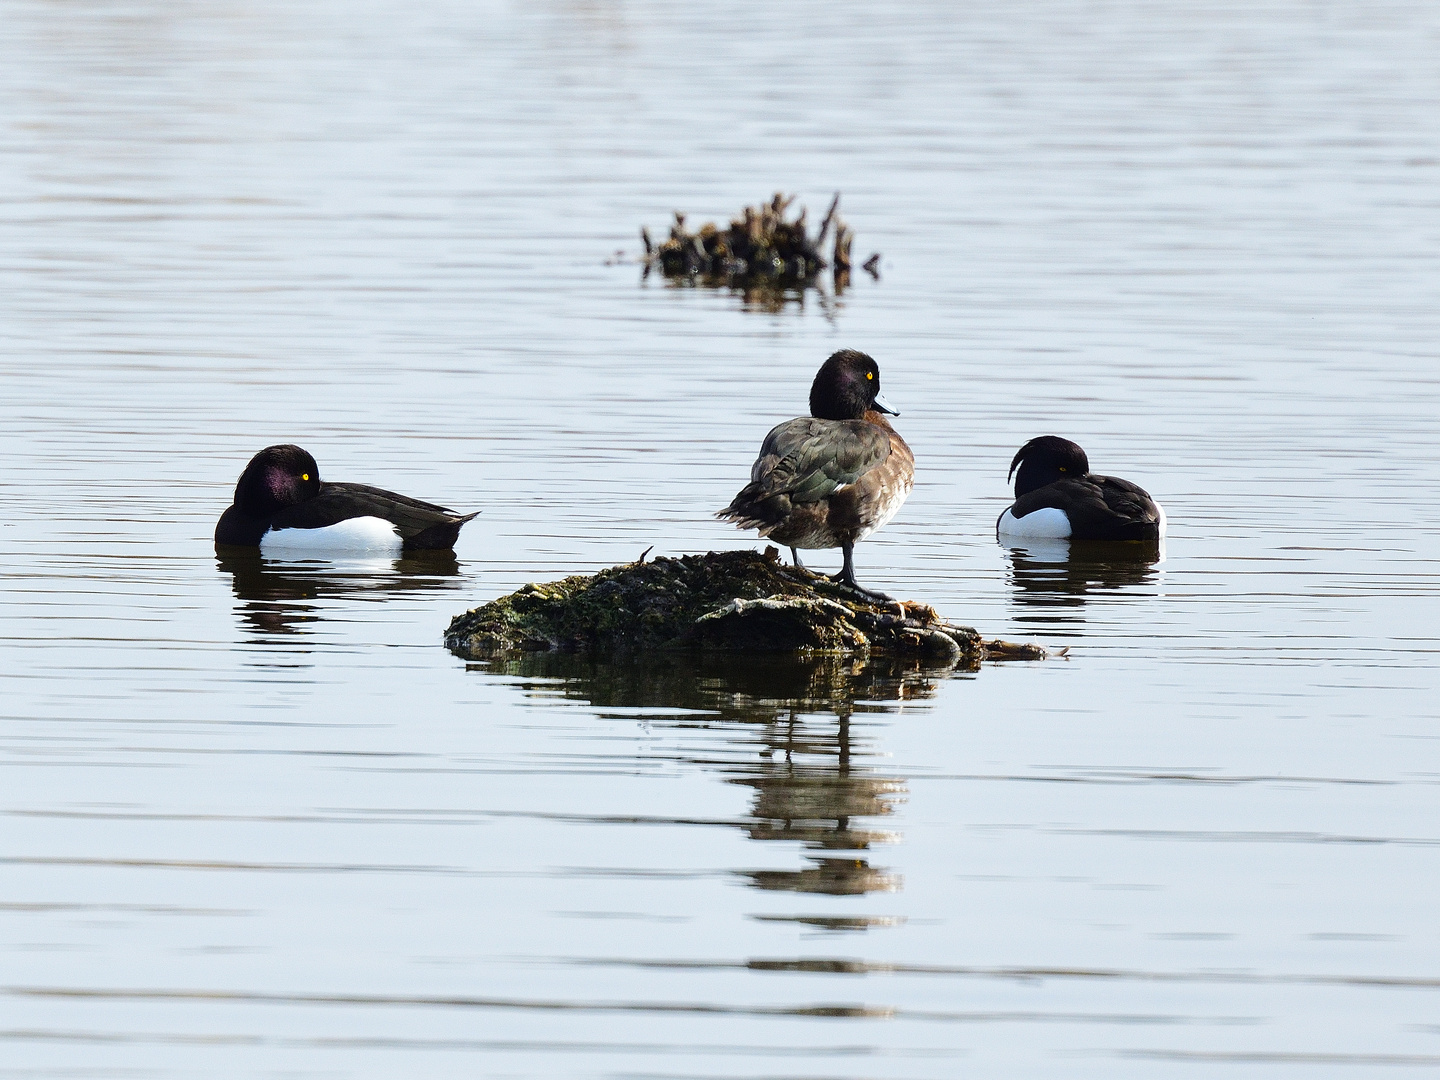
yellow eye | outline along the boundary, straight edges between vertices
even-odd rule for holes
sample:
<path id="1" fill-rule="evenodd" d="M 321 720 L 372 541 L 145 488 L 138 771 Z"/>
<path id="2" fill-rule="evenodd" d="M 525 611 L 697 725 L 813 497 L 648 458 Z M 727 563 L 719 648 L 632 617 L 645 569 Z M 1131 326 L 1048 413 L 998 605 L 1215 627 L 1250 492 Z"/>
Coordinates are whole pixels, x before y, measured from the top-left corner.
<path id="1" fill-rule="evenodd" d="M 867 380 L 874 380 L 874 374 L 870 372 L 867 372 L 866 375 Z"/>
<path id="2" fill-rule="evenodd" d="M 310 474 L 304 473 L 302 476 L 302 480 L 307 481 L 310 479 Z"/>
<path id="3" fill-rule="evenodd" d="M 1061 467 L 1058 467 L 1058 471 L 1062 472 L 1068 472 L 1068 467 L 1063 466 L 1059 466 Z"/>

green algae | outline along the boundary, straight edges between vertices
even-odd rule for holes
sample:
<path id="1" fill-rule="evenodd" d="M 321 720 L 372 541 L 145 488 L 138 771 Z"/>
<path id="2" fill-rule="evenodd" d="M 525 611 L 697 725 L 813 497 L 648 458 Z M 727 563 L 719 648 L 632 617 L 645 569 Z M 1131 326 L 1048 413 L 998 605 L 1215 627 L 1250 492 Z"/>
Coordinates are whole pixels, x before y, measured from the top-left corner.
<path id="1" fill-rule="evenodd" d="M 781 565 L 773 547 L 764 552 L 736 551 L 642 561 L 544 584 L 533 584 L 456 617 L 446 632 L 446 646 L 468 659 L 486 659 L 524 652 L 550 651 L 631 654 L 662 650 L 688 650 L 859 656 L 920 656 L 951 666 L 985 659 L 989 650 L 975 630 L 945 622 L 927 604 L 879 601 L 807 571 Z M 1044 656 L 1043 650 L 1033 649 L 1026 659 Z"/>

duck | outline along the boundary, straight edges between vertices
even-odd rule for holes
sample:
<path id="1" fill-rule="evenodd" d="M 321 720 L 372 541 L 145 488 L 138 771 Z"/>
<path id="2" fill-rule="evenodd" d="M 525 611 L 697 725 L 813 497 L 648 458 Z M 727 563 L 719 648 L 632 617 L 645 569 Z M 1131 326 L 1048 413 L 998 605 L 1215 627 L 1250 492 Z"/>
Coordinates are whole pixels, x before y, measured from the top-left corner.
<path id="1" fill-rule="evenodd" d="M 280 444 L 266 447 L 251 459 L 237 481 L 233 502 L 220 517 L 213 537 L 217 548 L 259 548 L 262 554 L 297 554 L 345 551 L 452 550 L 462 525 L 479 513 L 459 514 L 447 508 L 368 485 L 322 481 L 314 456 L 295 444 Z"/>
<path id="2" fill-rule="evenodd" d="M 1007 478 L 1014 476 L 1015 501 L 997 519 L 997 537 L 1066 538 L 1077 541 L 1157 541 L 1164 538 L 1167 519 L 1162 507 L 1141 487 L 1124 479 L 1091 473 L 1086 453 L 1077 443 L 1061 437 L 1049 435 L 1031 439 L 1014 455 Z"/>
<path id="3" fill-rule="evenodd" d="M 809 394 L 810 416 L 792 419 L 773 428 L 764 439 L 749 482 L 716 517 L 788 546 L 796 568 L 804 569 L 798 549 L 842 549 L 843 568 L 830 578 L 861 594 L 890 599 L 857 584 L 852 556 L 855 545 L 890 521 L 913 489 L 915 457 L 907 444 L 884 417 L 900 415 L 880 393 L 880 370 L 874 358 L 849 348 L 832 354 L 817 372 Z"/>

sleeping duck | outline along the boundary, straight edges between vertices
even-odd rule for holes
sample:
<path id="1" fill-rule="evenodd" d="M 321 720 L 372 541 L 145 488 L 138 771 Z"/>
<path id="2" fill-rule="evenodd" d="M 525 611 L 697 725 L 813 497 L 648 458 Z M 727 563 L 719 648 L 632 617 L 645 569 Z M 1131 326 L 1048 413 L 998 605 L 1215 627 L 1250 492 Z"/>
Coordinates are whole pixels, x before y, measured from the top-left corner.
<path id="1" fill-rule="evenodd" d="M 997 536 L 1004 538 L 1066 538 L 1082 541 L 1156 541 L 1164 536 L 1167 521 L 1163 510 L 1144 489 L 1124 479 L 1090 473 L 1085 450 L 1072 441 L 1052 435 L 1031 439 L 1016 453 L 1010 468 L 1015 484 L 1015 501 L 997 520 Z"/>
<path id="2" fill-rule="evenodd" d="M 365 484 L 322 482 L 315 459 L 299 446 L 284 444 L 267 447 L 253 457 L 238 480 L 233 503 L 221 516 L 214 535 L 216 546 L 259 548 L 263 554 L 297 555 L 363 551 L 370 552 L 430 549 L 449 550 L 455 544 L 461 526 L 477 514 L 460 515 L 448 509 Z"/>

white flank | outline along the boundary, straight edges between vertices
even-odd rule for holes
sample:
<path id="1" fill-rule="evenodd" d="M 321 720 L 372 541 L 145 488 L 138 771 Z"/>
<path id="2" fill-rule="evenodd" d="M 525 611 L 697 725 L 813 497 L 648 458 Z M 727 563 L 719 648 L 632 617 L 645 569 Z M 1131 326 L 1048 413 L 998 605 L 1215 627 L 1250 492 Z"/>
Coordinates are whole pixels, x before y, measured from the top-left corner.
<path id="1" fill-rule="evenodd" d="M 264 556 L 289 558 L 331 555 L 338 553 L 361 553 L 398 552 L 402 544 L 400 535 L 390 521 L 372 516 L 350 518 L 329 527 L 311 529 L 291 528 L 267 532 L 261 539 L 260 548 Z"/>
<path id="2" fill-rule="evenodd" d="M 1059 539 L 1071 537 L 1071 525 L 1068 517 L 1064 511 L 1058 508 L 1045 508 L 1034 511 L 1017 520 L 1012 514 L 1009 508 L 1000 516 L 997 528 L 998 533 L 1005 536 Z"/>
<path id="3" fill-rule="evenodd" d="M 1154 502 L 1159 515 L 1159 537 L 1162 541 L 1166 535 L 1167 521 L 1167 517 L 1163 508 L 1158 502 Z"/>

